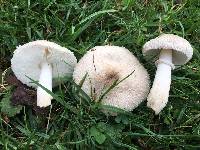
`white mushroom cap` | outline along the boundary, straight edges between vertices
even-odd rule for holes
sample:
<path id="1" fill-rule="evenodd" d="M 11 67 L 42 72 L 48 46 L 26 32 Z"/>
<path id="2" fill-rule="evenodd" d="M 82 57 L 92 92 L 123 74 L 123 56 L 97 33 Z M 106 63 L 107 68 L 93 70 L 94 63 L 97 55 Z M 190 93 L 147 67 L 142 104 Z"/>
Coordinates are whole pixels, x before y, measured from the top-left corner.
<path id="1" fill-rule="evenodd" d="M 11 60 L 11 67 L 14 73 L 19 80 L 23 83 L 29 86 L 37 88 L 37 85 L 33 83 L 30 83 L 30 79 L 27 76 L 31 78 L 36 81 L 39 80 L 40 74 L 41 69 L 40 68 L 41 63 L 47 59 L 48 59 L 48 61 L 52 66 L 53 79 L 54 78 L 56 78 L 66 76 L 71 76 L 75 65 L 76 65 L 77 61 L 73 53 L 67 49 L 55 43 L 44 40 L 40 40 L 36 41 L 33 41 L 18 47 L 17 48 L 14 52 L 13 58 Z M 55 86 L 56 83 L 53 81 Z"/>
<path id="2" fill-rule="evenodd" d="M 188 62 L 192 57 L 193 53 L 193 49 L 189 42 L 183 38 L 176 35 L 170 34 L 163 34 L 158 37 L 147 42 L 143 47 L 143 52 L 144 56 L 153 56 L 151 57 L 159 56 L 160 52 L 160 50 L 164 49 L 168 49 L 172 50 L 172 61 L 174 65 L 182 65 Z"/>
<path id="3" fill-rule="evenodd" d="M 133 110 L 136 107 L 146 98 L 149 91 L 149 76 L 146 70 L 139 62 L 135 56 L 129 51 L 125 48 L 116 46 L 96 46 L 89 51 L 84 55 L 76 66 L 74 70 L 73 77 L 76 83 L 79 84 L 87 73 L 86 78 L 82 86 L 83 91 L 89 95 L 94 100 L 98 101 L 100 97 L 116 80 L 120 81 L 125 78 L 125 80 L 120 83 L 112 89 L 104 96 L 102 100 L 102 104 L 107 105 L 113 106 L 129 111 Z M 126 78 L 129 74 L 130 76 Z"/>

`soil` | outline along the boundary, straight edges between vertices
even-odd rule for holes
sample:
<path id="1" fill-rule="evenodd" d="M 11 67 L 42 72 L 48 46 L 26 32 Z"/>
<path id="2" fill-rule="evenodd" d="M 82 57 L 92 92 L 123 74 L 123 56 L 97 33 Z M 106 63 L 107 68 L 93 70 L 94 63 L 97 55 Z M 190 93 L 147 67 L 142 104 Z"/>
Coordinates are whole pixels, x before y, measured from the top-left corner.
<path id="1" fill-rule="evenodd" d="M 10 75 L 6 75 L 6 79 L 5 79 L 8 84 L 14 86 L 14 88 L 12 92 L 11 103 L 11 104 L 15 106 L 18 105 L 29 106 L 32 108 L 36 115 L 48 116 L 47 115 L 49 112 L 50 107 L 42 108 L 41 108 L 36 105 L 36 101 L 37 97 L 36 94 L 36 90 L 25 85 L 17 79 L 13 72 L 12 72 L 8 74 Z M 10 62 L 10 58 L 1 57 L 0 55 L 0 83 L 1 81 L 1 75 L 5 69 L 6 69 L 11 66 Z"/>
<path id="2" fill-rule="evenodd" d="M 17 106 L 15 105 L 31 106 L 34 111 L 36 114 L 37 115 L 47 116 L 49 112 L 49 107 L 41 108 L 37 106 L 36 101 L 37 99 L 36 90 L 25 85 L 17 79 L 15 75 L 12 73 L 11 73 L 6 77 L 6 81 L 9 85 L 13 85 L 15 87 L 12 93 L 11 102 L 12 105 Z"/>

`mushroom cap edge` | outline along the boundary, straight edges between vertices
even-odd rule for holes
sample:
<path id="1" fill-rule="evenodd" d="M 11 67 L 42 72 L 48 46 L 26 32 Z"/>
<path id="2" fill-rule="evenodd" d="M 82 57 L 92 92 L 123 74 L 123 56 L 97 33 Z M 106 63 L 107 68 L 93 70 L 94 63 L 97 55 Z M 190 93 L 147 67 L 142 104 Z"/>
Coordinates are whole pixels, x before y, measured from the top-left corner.
<path id="1" fill-rule="evenodd" d="M 50 52 L 49 61 L 53 66 L 52 74 L 53 80 L 53 86 L 57 85 L 57 81 L 53 79 L 56 78 L 62 77 L 68 75 L 72 76 L 73 69 L 77 62 L 76 58 L 72 52 L 66 48 L 59 45 L 53 42 L 48 41 L 44 40 L 36 40 L 38 41 L 33 41 L 25 44 L 21 46 L 21 45 L 17 47 L 15 51 L 13 52 L 13 56 L 11 60 L 11 67 L 16 77 L 23 83 L 29 86 L 36 88 L 37 86 L 36 84 L 32 83 L 28 77 L 32 78 L 32 79 L 37 81 L 39 80 L 40 72 L 40 65 L 44 60 L 44 52 L 45 48 L 48 48 Z"/>
<path id="2" fill-rule="evenodd" d="M 173 51 L 172 56 L 172 60 L 174 65 L 182 65 L 188 62 L 192 57 L 193 53 L 193 49 L 190 43 L 185 39 L 179 36 L 172 34 L 161 34 L 161 35 L 151 40 L 144 44 L 143 49 L 142 51 L 144 56 L 149 60 L 149 58 L 154 58 L 155 60 L 158 59 L 158 56 L 162 48 L 163 49 L 170 49 Z"/>

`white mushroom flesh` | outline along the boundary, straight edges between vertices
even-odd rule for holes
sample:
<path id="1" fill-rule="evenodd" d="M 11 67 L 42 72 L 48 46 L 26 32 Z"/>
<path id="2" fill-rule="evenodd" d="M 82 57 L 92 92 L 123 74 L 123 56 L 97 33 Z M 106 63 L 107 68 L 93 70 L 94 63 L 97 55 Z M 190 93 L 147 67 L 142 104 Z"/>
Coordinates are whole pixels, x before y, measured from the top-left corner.
<path id="1" fill-rule="evenodd" d="M 39 84 L 40 84 L 46 88 L 50 91 L 52 91 L 52 65 L 50 64 L 46 61 L 41 64 L 41 71 L 39 80 Z M 51 101 L 53 98 L 53 97 L 39 86 L 38 85 L 37 92 L 37 106 L 42 107 L 46 107 L 50 105 L 51 105 Z"/>
<path id="2" fill-rule="evenodd" d="M 74 70 L 73 77 L 75 83 L 79 84 L 83 79 L 86 74 L 87 74 L 84 82 L 82 86 L 83 91 L 87 94 L 94 100 L 97 102 L 101 99 L 101 104 L 106 105 L 113 106 L 127 111 L 131 111 L 139 105 L 142 101 L 146 99 L 147 95 L 149 92 L 149 76 L 146 70 L 140 63 L 137 59 L 130 51 L 125 48 L 116 46 L 111 46 L 105 45 L 107 46 L 97 46 L 93 48 L 84 55 L 76 66 Z M 104 92 L 117 80 L 122 81 L 118 84 L 112 89 L 103 97 L 101 97 Z M 112 115 L 117 115 L 114 113 L 109 113 Z"/>
<path id="3" fill-rule="evenodd" d="M 58 85 L 59 81 L 54 79 L 59 78 L 66 76 L 71 76 L 73 72 L 73 69 L 77 62 L 77 61 L 73 53 L 66 48 L 59 45 L 55 43 L 43 40 L 37 40 L 39 41 L 35 41 L 27 43 L 21 46 L 18 46 L 14 52 L 13 57 L 11 60 L 11 67 L 14 73 L 18 80 L 20 80 L 23 84 L 27 84 L 26 85 L 37 89 L 37 106 L 41 107 L 45 107 L 51 105 L 52 96 L 40 87 L 38 87 L 36 83 L 31 82 L 30 78 L 36 81 L 39 81 L 40 84 L 50 91 L 52 91 L 52 87 Z"/>
<path id="4" fill-rule="evenodd" d="M 171 69 L 184 64 L 188 62 L 192 57 L 193 53 L 193 49 L 189 42 L 185 39 L 176 35 L 170 34 L 163 34 L 153 39 L 152 39 L 146 43 L 143 47 L 143 55 L 145 56 L 149 56 L 152 58 L 160 54 L 159 59 L 157 62 L 157 70 L 152 88 L 148 97 L 148 106 L 154 110 L 157 115 L 164 107 L 165 107 L 168 100 L 170 88 L 171 80 Z M 173 51 L 173 56 L 172 54 Z"/>
<path id="5" fill-rule="evenodd" d="M 168 50 L 162 49 L 164 50 L 161 50 L 159 59 L 157 63 L 157 69 L 153 84 L 147 99 L 148 103 L 147 102 L 148 107 L 152 108 L 155 112 L 157 114 L 165 107 L 168 101 L 169 94 L 171 81 L 171 77 L 172 61 L 172 50 Z"/>

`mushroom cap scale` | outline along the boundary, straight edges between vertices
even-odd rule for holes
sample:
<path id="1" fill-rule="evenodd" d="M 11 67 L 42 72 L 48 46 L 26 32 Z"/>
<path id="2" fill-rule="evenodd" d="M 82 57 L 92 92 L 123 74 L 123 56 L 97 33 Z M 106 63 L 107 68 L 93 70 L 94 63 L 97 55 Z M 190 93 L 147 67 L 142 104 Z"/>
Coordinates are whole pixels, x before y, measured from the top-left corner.
<path id="1" fill-rule="evenodd" d="M 78 84 L 82 81 L 83 77 L 87 74 L 86 78 L 82 86 L 83 91 L 89 95 L 93 100 L 98 101 L 101 95 L 112 85 L 114 81 L 119 80 L 117 81 L 123 80 L 106 94 L 101 100 L 102 104 L 107 105 L 114 106 L 125 110 L 130 111 L 137 107 L 146 97 L 149 91 L 149 76 L 147 72 L 143 66 L 139 62 L 136 57 L 133 56 L 132 53 L 125 48 L 116 46 L 96 46 L 89 51 L 81 58 L 79 62 L 76 66 L 74 70 L 73 77 L 74 81 Z"/>
<path id="2" fill-rule="evenodd" d="M 143 47 L 143 55 L 146 56 L 150 56 L 153 58 L 160 55 L 160 50 L 165 49 L 171 49 L 173 53 L 172 54 L 172 61 L 174 65 L 182 65 L 188 62 L 192 57 L 193 53 L 193 49 L 189 42 L 183 38 L 176 35 L 170 34 L 163 34 L 158 37 L 147 42 Z"/>
<path id="3" fill-rule="evenodd" d="M 55 78 L 61 77 L 69 75 L 71 76 L 73 71 L 74 66 L 76 65 L 77 61 L 73 53 L 67 49 L 55 43 L 44 40 L 39 40 L 31 42 L 30 42 L 21 46 L 16 47 L 18 48 L 14 51 L 13 57 L 11 60 L 11 67 L 14 73 L 19 80 L 23 83 L 29 86 L 37 88 L 36 84 L 30 82 L 30 80 L 27 76 L 37 81 L 39 79 L 41 67 L 40 69 L 41 62 L 42 63 L 45 61 L 52 65 L 53 70 L 52 71 L 52 77 Z M 53 79 L 53 85 L 54 85 L 58 84 Z"/>

